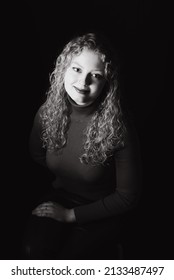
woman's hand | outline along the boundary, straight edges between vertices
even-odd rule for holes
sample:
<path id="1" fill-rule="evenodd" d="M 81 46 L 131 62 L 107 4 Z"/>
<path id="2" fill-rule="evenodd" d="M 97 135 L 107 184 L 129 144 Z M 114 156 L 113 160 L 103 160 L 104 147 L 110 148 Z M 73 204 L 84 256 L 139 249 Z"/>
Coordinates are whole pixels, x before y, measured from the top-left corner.
<path id="1" fill-rule="evenodd" d="M 75 209 L 69 209 L 65 208 L 61 205 L 55 202 L 49 201 L 47 202 L 45 202 L 37 206 L 32 212 L 32 214 L 41 217 L 47 217 L 55 219 L 56 221 L 69 223 L 77 221 L 76 220 L 74 210 Z"/>

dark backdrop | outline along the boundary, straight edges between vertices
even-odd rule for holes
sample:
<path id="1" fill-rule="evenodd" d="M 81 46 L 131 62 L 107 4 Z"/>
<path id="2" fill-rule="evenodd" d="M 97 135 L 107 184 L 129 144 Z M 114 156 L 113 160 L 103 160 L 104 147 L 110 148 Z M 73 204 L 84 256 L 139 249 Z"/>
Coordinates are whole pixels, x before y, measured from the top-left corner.
<path id="1" fill-rule="evenodd" d="M 127 258 L 134 259 L 168 259 L 173 258 L 172 243 L 172 209 L 171 205 L 172 189 L 171 177 L 172 171 L 170 160 L 171 156 L 171 122 L 170 91 L 171 93 L 169 64 L 170 58 L 170 8 L 169 1 L 136 0 L 130 1 L 100 1 L 82 2 L 74 1 L 69 3 L 64 1 L 25 1 L 7 4 L 2 11 L 2 23 L 1 44 L 3 48 L 1 55 L 3 75 L 1 85 L 2 90 L 1 95 L 1 134 L 2 146 L 1 151 L 2 157 L 1 174 L 2 172 L 1 194 L 1 259 L 20 258 L 20 243 L 26 221 L 32 207 L 32 203 L 47 182 L 48 174 L 44 174 L 31 160 L 28 151 L 28 140 L 34 116 L 44 97 L 49 84 L 49 75 L 53 68 L 56 57 L 63 46 L 72 36 L 88 31 L 101 31 L 106 34 L 117 49 L 120 56 L 121 88 L 125 101 L 137 128 L 141 146 L 143 170 L 143 192 L 140 205 L 129 226 L 132 231 L 127 253 Z"/>

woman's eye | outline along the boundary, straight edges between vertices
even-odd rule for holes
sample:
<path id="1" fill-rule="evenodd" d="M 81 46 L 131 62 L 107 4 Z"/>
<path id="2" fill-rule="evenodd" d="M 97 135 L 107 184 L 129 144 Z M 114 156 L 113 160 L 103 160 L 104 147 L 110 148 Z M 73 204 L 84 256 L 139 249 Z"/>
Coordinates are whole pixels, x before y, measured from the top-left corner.
<path id="1" fill-rule="evenodd" d="M 80 72 L 80 68 L 76 67 L 72 67 L 72 69 L 76 72 Z"/>
<path id="2" fill-rule="evenodd" d="M 95 73 L 91 75 L 93 76 L 93 77 L 100 80 L 101 79 L 104 77 L 100 74 L 96 73 Z"/>

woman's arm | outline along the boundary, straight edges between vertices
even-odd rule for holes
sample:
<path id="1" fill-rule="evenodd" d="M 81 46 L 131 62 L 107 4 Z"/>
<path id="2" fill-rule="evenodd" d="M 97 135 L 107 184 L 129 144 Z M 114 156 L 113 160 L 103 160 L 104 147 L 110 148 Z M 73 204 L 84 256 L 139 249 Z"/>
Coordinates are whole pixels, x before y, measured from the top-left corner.
<path id="1" fill-rule="evenodd" d="M 115 170 L 117 179 L 115 192 L 107 196 L 102 199 L 92 203 L 74 208 L 76 219 L 78 223 L 84 223 L 93 221 L 114 216 L 119 215 L 128 211 L 133 208 L 136 204 L 139 198 L 141 191 L 141 184 L 142 186 L 141 177 L 141 160 L 139 144 L 138 138 L 135 129 L 129 125 L 125 139 L 125 146 L 121 149 L 115 153 Z"/>

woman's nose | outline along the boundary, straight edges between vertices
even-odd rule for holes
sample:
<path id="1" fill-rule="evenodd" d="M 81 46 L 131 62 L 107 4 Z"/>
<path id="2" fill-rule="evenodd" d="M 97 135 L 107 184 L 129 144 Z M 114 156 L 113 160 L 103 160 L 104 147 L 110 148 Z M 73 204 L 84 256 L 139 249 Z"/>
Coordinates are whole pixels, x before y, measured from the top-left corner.
<path id="1" fill-rule="evenodd" d="M 85 75 L 81 76 L 80 82 L 81 86 L 85 86 L 83 87 L 88 86 L 89 86 L 91 82 L 91 79 L 89 74 L 87 75 Z"/>

